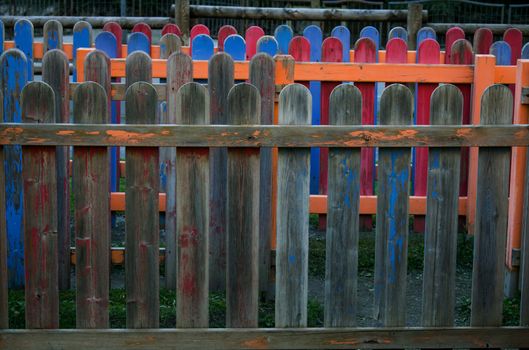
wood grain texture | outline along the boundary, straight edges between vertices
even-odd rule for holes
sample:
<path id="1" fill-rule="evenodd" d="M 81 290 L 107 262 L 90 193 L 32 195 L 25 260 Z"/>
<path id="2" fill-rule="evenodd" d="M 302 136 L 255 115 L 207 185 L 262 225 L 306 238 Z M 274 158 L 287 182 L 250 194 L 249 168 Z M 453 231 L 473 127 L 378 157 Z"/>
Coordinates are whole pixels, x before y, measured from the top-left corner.
<path id="1" fill-rule="evenodd" d="M 276 282 L 275 327 L 306 327 L 307 319 L 308 260 L 308 214 L 310 152 L 310 148 L 283 149 L 279 148 L 278 158 L 277 227 Z M 279 98 L 279 125 L 311 125 L 311 92 L 301 84 L 290 84 L 281 91 Z"/>
<path id="2" fill-rule="evenodd" d="M 176 200 L 177 196 L 176 187 L 176 147 L 160 148 L 160 157 L 164 164 L 166 179 L 166 191 L 167 195 L 165 220 L 166 246 L 165 275 L 166 288 L 176 290 L 177 255 L 176 224 Z M 167 83 L 166 87 L 167 103 L 167 120 L 161 120 L 165 124 L 176 124 L 177 120 L 177 112 L 176 99 L 177 93 L 180 87 L 185 84 L 192 81 L 193 71 L 192 61 L 189 56 L 179 52 L 171 54 L 168 60 L 167 69 Z"/>
<path id="3" fill-rule="evenodd" d="M 23 147 L 23 157 L 22 171 L 24 187 L 24 229 L 25 295 L 25 310 L 26 328 L 58 328 L 59 324 L 58 254 L 57 205 L 56 153 L 55 147 Z M 47 84 L 43 82 L 31 82 L 23 88 L 21 95 L 22 121 L 26 123 L 53 123 L 55 119 L 55 102 L 53 89 Z"/>
<path id="4" fill-rule="evenodd" d="M 272 219 L 272 149 L 268 147 L 261 147 L 260 154 L 260 164 L 259 213 L 259 290 L 262 292 L 270 292 L 273 287 L 269 282 L 270 266 L 271 268 L 270 250 L 273 228 Z M 274 122 L 275 74 L 275 63 L 272 57 L 265 53 L 259 53 L 254 56 L 250 62 L 249 73 L 249 82 L 258 88 L 261 98 L 261 103 L 260 118 L 261 125 L 272 125 Z"/>
<path id="5" fill-rule="evenodd" d="M 487 348 L 491 347 L 512 348 L 519 348 L 528 346 L 529 329 L 514 327 L 492 328 L 479 328 L 460 327 L 456 328 L 429 329 L 425 328 L 342 328 L 324 329 L 320 328 L 286 329 L 184 329 L 132 330 L 115 329 L 101 330 L 12 330 L 0 331 L 0 343 L 10 349 L 33 350 L 42 349 L 81 348 L 90 350 L 123 349 L 172 349 L 199 350 L 210 348 L 225 350 L 254 348 L 260 346 L 270 349 L 285 349 L 289 348 L 306 349 L 376 349 L 452 347 L 457 348 Z"/>
<path id="6" fill-rule="evenodd" d="M 70 158 L 68 147 L 58 146 L 56 150 L 57 200 L 58 218 L 59 270 L 59 290 L 65 290 L 69 289 L 71 276 L 70 257 L 70 190 L 70 171 L 68 163 Z M 70 123 L 69 75 L 68 60 L 64 52 L 56 48 L 45 53 L 42 62 L 43 71 L 42 74 L 42 80 L 50 85 L 54 91 L 55 105 L 55 123 Z"/>
<path id="7" fill-rule="evenodd" d="M 375 267 L 375 290 L 374 317 L 378 325 L 387 327 L 398 326 L 405 326 L 406 318 L 406 300 L 407 244 L 409 219 L 408 215 L 411 150 L 407 148 L 379 148 L 378 177 L 378 195 L 376 225 Z M 412 123 L 413 105 L 413 98 L 408 88 L 400 84 L 392 84 L 384 90 L 380 103 L 380 115 L 379 124 L 384 125 L 408 125 Z"/>
<path id="8" fill-rule="evenodd" d="M 506 147 L 502 148 L 479 148 L 476 210 L 476 226 L 474 242 L 471 325 L 476 326 L 498 326 L 502 325 L 503 289 L 505 262 L 505 250 L 507 231 L 507 220 L 509 189 L 509 178 L 511 154 L 511 148 Z M 499 124 L 512 124 L 513 101 L 511 93 L 507 87 L 498 84 L 488 87 L 482 95 L 480 121 L 482 125 Z"/>
<path id="9" fill-rule="evenodd" d="M 23 217 L 23 202 L 22 159 L 22 151 L 20 145 L 4 147 L 5 185 L 5 200 L 8 250 L 8 283 L 10 288 L 22 288 L 24 284 L 24 238 L 22 225 Z M 27 60 L 23 52 L 17 49 L 9 49 L 0 56 L 1 74 L 0 84 L 3 95 L 3 122 L 21 123 L 21 115 L 20 96 L 22 88 L 26 85 L 28 79 L 27 72 Z"/>
<path id="10" fill-rule="evenodd" d="M 110 194 L 108 189 L 110 185 L 109 154 L 107 147 L 75 147 L 73 153 L 73 184 L 72 188 L 75 206 L 74 211 L 76 259 L 76 328 L 109 328 L 109 317 L 108 308 L 109 304 L 110 272 Z M 74 123 L 107 123 L 109 120 L 107 91 L 96 82 L 85 82 L 80 85 L 73 96 L 74 106 Z"/>
<path id="11" fill-rule="evenodd" d="M 453 326 L 454 322 L 455 302 L 455 281 L 457 248 L 458 208 L 461 148 L 429 148 L 427 207 L 424 256 L 422 311 L 422 326 Z M 456 86 L 447 84 L 438 87 L 432 94 L 431 102 L 430 121 L 432 125 L 460 125 L 462 120 L 463 104 L 463 96 Z"/>
<path id="12" fill-rule="evenodd" d="M 145 53 L 141 51 L 136 51 L 127 56 L 126 61 L 126 86 L 127 88 L 136 82 L 143 81 L 151 83 L 152 79 L 152 61 L 150 57 Z"/>
<path id="13" fill-rule="evenodd" d="M 488 28 L 479 28 L 474 32 L 473 43 L 473 51 L 477 54 L 489 54 L 490 47 L 493 42 L 493 35 L 492 31 Z"/>
<path id="14" fill-rule="evenodd" d="M 107 103 L 108 107 L 106 109 L 108 116 L 105 120 L 105 124 L 108 124 L 110 120 L 111 89 L 110 66 L 110 58 L 102 51 L 98 50 L 94 50 L 87 55 L 85 59 L 84 69 L 85 71 L 85 81 L 92 81 L 97 83 L 103 87 L 107 96 Z M 75 94 L 75 90 L 69 94 L 73 97 Z"/>
<path id="15" fill-rule="evenodd" d="M 209 286 L 211 291 L 226 291 L 226 232 L 227 218 L 226 209 L 227 204 L 226 200 L 227 196 L 226 188 L 227 184 L 227 148 L 210 148 L 210 192 L 209 263 L 210 279 Z M 208 66 L 208 87 L 210 98 L 210 124 L 224 125 L 233 123 L 228 123 L 228 94 L 234 84 L 234 60 L 226 53 L 222 52 L 214 55 L 210 60 Z"/>
<path id="16" fill-rule="evenodd" d="M 157 328 L 159 324 L 159 216 L 158 212 L 159 174 L 159 152 L 157 148 L 132 147 L 126 149 L 126 194 L 127 198 L 125 211 L 126 223 L 126 252 L 125 271 L 127 300 L 127 309 L 126 318 L 127 328 Z M 131 124 L 156 123 L 157 100 L 156 91 L 152 85 L 146 82 L 137 82 L 128 87 L 126 95 L 127 117 L 127 123 Z"/>
<path id="17" fill-rule="evenodd" d="M 45 53 L 50 50 L 56 49 L 63 50 L 63 29 L 62 25 L 59 21 L 55 20 L 49 20 L 44 24 L 43 29 L 43 52 Z"/>
<path id="18" fill-rule="evenodd" d="M 529 176 L 526 176 L 524 182 L 524 193 L 523 210 L 521 238 L 521 253 L 522 251 L 520 270 L 520 289 L 521 293 L 520 300 L 520 326 L 529 327 Z M 529 174 L 529 156 L 526 162 L 526 174 Z"/>
<path id="19" fill-rule="evenodd" d="M 162 36 L 160 40 L 160 58 L 165 59 L 169 58 L 172 54 L 176 52 L 180 52 L 182 44 L 180 37 L 171 33 L 169 33 Z"/>
<path id="20" fill-rule="evenodd" d="M 0 217 L 0 329 L 4 329 L 9 327 L 8 314 L 9 310 L 8 299 L 8 278 L 7 255 L 7 237 L 6 216 L 2 214 Z M 2 145 L 0 148 L 0 213 L 5 213 L 5 178 L 4 155 L 4 148 Z M 3 93 L 0 91 L 0 111 L 0 121 L 3 121 Z"/>
<path id="21" fill-rule="evenodd" d="M 359 222 L 360 186 L 360 149 L 344 149 L 330 148 L 328 170 L 329 175 L 328 190 L 328 209 L 326 249 L 325 306 L 324 323 L 325 327 L 344 327 L 356 325 L 357 281 Z M 334 125 L 361 125 L 362 100 L 361 93 L 358 88 L 350 84 L 342 84 L 335 88 L 330 97 L 329 124 Z"/>
<path id="22" fill-rule="evenodd" d="M 229 148 L 227 154 L 226 238 L 226 326 L 230 328 L 246 327 L 258 327 L 259 273 L 259 210 L 260 168 L 259 149 L 245 148 Z M 250 84 L 243 83 L 235 85 L 230 91 L 227 100 L 227 123 L 235 125 L 251 125 L 260 124 L 261 99 L 258 89 Z"/>
<path id="23" fill-rule="evenodd" d="M 209 271 L 209 218 L 210 212 L 209 203 L 209 188 L 210 184 L 209 167 L 209 150 L 205 148 L 178 148 L 176 162 L 177 175 L 176 188 L 179 198 L 177 202 L 177 254 L 178 258 L 176 312 L 177 316 L 176 327 L 189 328 L 201 328 L 208 327 L 209 319 L 208 311 Z M 177 124 L 191 124 L 206 125 L 210 123 L 209 102 L 209 94 L 203 85 L 196 83 L 187 83 L 181 87 L 176 96 Z"/>

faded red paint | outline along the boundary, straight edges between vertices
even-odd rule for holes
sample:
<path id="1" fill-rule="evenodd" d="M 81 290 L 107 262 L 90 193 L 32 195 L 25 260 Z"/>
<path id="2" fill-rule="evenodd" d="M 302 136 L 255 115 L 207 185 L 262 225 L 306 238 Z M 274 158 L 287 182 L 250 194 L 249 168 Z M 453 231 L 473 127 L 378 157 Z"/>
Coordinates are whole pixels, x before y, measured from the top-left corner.
<path id="1" fill-rule="evenodd" d="M 190 226 L 184 226 L 182 230 L 182 232 L 179 237 L 179 244 L 180 248 L 186 248 L 190 246 L 197 246 L 197 245 L 199 238 L 199 233 L 197 228 Z"/>
<path id="2" fill-rule="evenodd" d="M 198 290 L 195 276 L 194 276 L 189 273 L 185 273 L 181 281 L 183 294 L 186 296 L 192 296 L 196 294 Z"/>

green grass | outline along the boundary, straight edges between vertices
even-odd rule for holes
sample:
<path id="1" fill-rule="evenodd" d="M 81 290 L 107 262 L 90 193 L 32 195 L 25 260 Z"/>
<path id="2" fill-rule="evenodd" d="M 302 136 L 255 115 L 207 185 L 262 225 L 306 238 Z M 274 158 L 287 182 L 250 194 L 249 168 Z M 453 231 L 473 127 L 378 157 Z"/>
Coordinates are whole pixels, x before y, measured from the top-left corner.
<path id="1" fill-rule="evenodd" d="M 110 292 L 109 315 L 111 328 L 126 328 L 126 294 L 124 289 L 112 289 Z M 176 292 L 165 289 L 160 289 L 160 328 L 174 328 L 176 325 Z M 25 306 L 23 290 L 13 290 L 9 292 L 9 312 L 10 328 L 18 329 L 25 328 L 25 318 L 24 314 Z M 68 291 L 60 292 L 60 304 L 59 309 L 60 315 L 60 328 L 75 328 L 75 291 L 72 290 Z M 225 327 L 226 307 L 226 302 L 225 295 L 220 293 L 210 293 L 209 302 L 209 309 L 210 327 L 215 328 L 220 328 Z M 274 328 L 274 310 L 275 306 L 273 301 L 260 302 L 259 309 L 259 327 Z M 317 300 L 309 299 L 308 304 L 308 323 L 309 327 L 319 327 L 323 326 L 323 307 Z"/>
<path id="2" fill-rule="evenodd" d="M 518 295 L 517 297 L 504 299 L 503 310 L 503 319 L 502 326 L 519 326 L 520 314 L 520 298 Z M 461 303 L 457 308 L 457 312 L 460 316 L 461 321 L 465 322 L 466 324 L 470 324 L 471 312 L 471 302 L 470 298 L 464 298 Z"/>

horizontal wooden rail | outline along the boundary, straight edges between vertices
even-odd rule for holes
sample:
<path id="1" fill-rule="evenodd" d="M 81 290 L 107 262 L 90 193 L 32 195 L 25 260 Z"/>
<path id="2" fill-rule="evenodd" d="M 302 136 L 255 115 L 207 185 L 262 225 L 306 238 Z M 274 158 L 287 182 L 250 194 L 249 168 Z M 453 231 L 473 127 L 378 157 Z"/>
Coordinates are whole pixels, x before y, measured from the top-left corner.
<path id="1" fill-rule="evenodd" d="M 491 328 L 462 327 L 458 328 L 312 328 L 270 329 L 248 328 L 214 329 L 150 329 L 146 330 L 120 329 L 89 330 L 73 329 L 51 330 L 0 330 L 0 345 L 8 349 L 28 350 L 33 349 L 70 349 L 74 348 L 85 349 L 163 349 L 202 350 L 206 348 L 225 349 L 353 349 L 430 348 L 448 347 L 461 348 L 523 348 L 529 346 L 529 327 L 497 327 Z"/>
<path id="2" fill-rule="evenodd" d="M 0 19 L 6 27 L 13 27 L 18 20 L 22 19 L 29 20 L 36 27 L 42 27 L 48 20 L 56 20 L 60 22 L 64 28 L 72 28 L 78 21 L 85 21 L 91 24 L 95 28 L 103 28 L 104 25 L 109 22 L 117 22 L 124 29 L 132 29 L 135 24 L 142 22 L 148 24 L 153 29 L 162 29 L 165 24 L 170 23 L 174 23 L 174 17 L 103 17 L 66 16 L 0 16 Z"/>
<path id="3" fill-rule="evenodd" d="M 125 247 L 111 247 L 111 252 L 110 256 L 112 265 L 124 265 L 125 259 Z M 76 264 L 77 254 L 76 248 L 72 247 L 70 250 L 70 262 L 74 265 Z M 161 247 L 159 249 L 159 262 L 162 263 L 165 261 L 165 248 Z"/>
<path id="4" fill-rule="evenodd" d="M 155 124 L 133 125 L 98 124 L 29 124 L 5 123 L 0 125 L 0 144 L 41 145 L 101 146 L 188 147 L 425 147 L 449 147 L 472 146 L 490 147 L 529 146 L 529 125 L 461 126 L 298 126 L 272 125 L 268 126 L 186 125 L 161 125 Z"/>

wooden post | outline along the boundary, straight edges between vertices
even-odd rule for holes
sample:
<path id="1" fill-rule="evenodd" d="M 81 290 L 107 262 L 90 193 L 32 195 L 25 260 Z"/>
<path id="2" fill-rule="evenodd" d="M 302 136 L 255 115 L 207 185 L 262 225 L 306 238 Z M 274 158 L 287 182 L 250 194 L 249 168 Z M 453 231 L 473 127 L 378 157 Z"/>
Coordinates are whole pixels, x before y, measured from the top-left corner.
<path id="1" fill-rule="evenodd" d="M 209 148 L 177 148 L 177 161 L 176 192 L 179 197 L 177 204 L 177 254 L 178 260 L 176 309 L 177 319 L 177 328 L 203 328 L 208 327 L 209 321 L 208 306 L 209 278 L 208 274 L 209 266 L 208 260 L 209 250 L 209 181 Z M 209 102 L 209 95 L 205 86 L 194 82 L 183 85 L 179 90 L 176 96 L 176 106 L 177 124 L 195 124 L 204 125 L 210 123 Z"/>
<path id="2" fill-rule="evenodd" d="M 159 149 L 154 147 L 126 147 L 126 206 L 125 210 L 126 222 L 126 252 L 125 261 L 127 304 L 127 328 L 157 328 L 159 324 L 159 205 Z M 139 81 L 129 86 L 126 92 L 127 124 L 155 124 L 157 107 L 158 103 L 156 90 L 151 84 L 143 81 Z M 139 59 L 131 64 L 140 63 Z M 151 69 L 143 66 L 142 70 Z"/>
<path id="3" fill-rule="evenodd" d="M 226 327 L 230 328 L 239 327 L 258 327 L 259 273 L 259 198 L 260 150 L 256 148 L 229 148 L 227 152 L 226 240 Z M 260 125 L 261 98 L 258 89 L 251 84 L 241 83 L 233 87 L 227 97 L 227 125 Z"/>
<path id="4" fill-rule="evenodd" d="M 505 255 L 505 239 L 507 231 L 509 178 L 511 154 L 511 147 L 495 148 L 480 147 L 479 152 L 477 180 L 476 221 L 475 227 L 472 292 L 471 326 L 501 326 L 502 322 Z M 513 108 L 512 95 L 507 86 L 497 84 L 489 87 L 483 92 L 481 107 L 481 125 L 502 124 L 511 124 Z"/>
<path id="5" fill-rule="evenodd" d="M 165 276 L 166 288 L 176 291 L 177 255 L 177 229 L 176 218 L 177 214 L 176 203 L 176 148 L 160 148 L 160 155 L 163 159 L 165 163 L 166 179 L 166 212 L 165 216 L 166 236 L 165 271 Z M 167 82 L 166 86 L 167 114 L 167 120 L 163 120 L 163 123 L 172 124 L 177 124 L 177 112 L 176 99 L 177 93 L 181 86 L 193 80 L 193 64 L 190 56 L 183 53 L 178 52 L 172 54 L 167 61 Z"/>
<path id="6" fill-rule="evenodd" d="M 308 234 L 310 163 L 310 148 L 304 148 L 290 149 L 280 148 L 278 153 L 277 178 L 277 237 L 275 326 L 280 328 L 289 327 L 307 327 L 308 261 Z M 281 91 L 279 98 L 279 125 L 311 125 L 311 92 L 301 84 L 290 84 Z"/>
<path id="7" fill-rule="evenodd" d="M 22 168 L 24 187 L 24 242 L 25 246 L 24 257 L 26 274 L 25 299 L 26 328 L 59 328 L 59 322 L 58 256 L 57 217 L 57 185 L 55 160 L 56 156 L 56 146 L 24 146 Z M 22 121 L 26 123 L 53 123 L 55 119 L 55 101 L 53 89 L 47 84 L 43 82 L 30 82 L 22 91 L 21 97 Z"/>
<path id="8" fill-rule="evenodd" d="M 408 6 L 407 20 L 408 42 L 408 46 L 409 50 L 415 50 L 417 46 L 417 33 L 422 26 L 422 16 L 423 5 L 418 3 L 409 3 Z"/>
<path id="9" fill-rule="evenodd" d="M 218 147 L 210 149 L 210 225 L 209 229 L 210 239 L 210 259 L 209 263 L 210 273 L 210 283 L 209 287 L 211 291 L 226 291 L 226 222 L 227 218 L 226 214 L 227 158 L 227 147 Z M 208 64 L 208 86 L 210 97 L 210 124 L 228 124 L 228 94 L 234 84 L 234 63 L 232 58 L 225 52 L 214 54 Z"/>
<path id="10" fill-rule="evenodd" d="M 75 147 L 73 154 L 73 189 L 75 208 L 76 283 L 76 328 L 109 328 L 109 315 L 108 308 L 109 302 L 110 262 L 110 195 L 108 190 L 110 183 L 109 158 L 108 147 Z M 97 124 L 109 124 L 110 117 L 108 111 L 109 104 L 106 90 L 96 82 L 85 82 L 76 88 L 73 96 L 74 110 L 74 123 Z"/>
<path id="11" fill-rule="evenodd" d="M 57 186 L 58 228 L 59 260 L 59 290 L 65 290 L 69 289 L 71 276 L 70 265 L 70 191 L 69 150 L 69 146 L 58 146 L 56 158 L 57 174 Z M 55 104 L 55 123 L 69 123 L 70 116 L 69 77 L 69 62 L 64 52 L 58 49 L 54 49 L 45 53 L 42 62 L 42 79 L 51 86 L 54 92 Z"/>
<path id="12" fill-rule="evenodd" d="M 328 179 L 328 216 L 327 225 L 325 295 L 325 313 L 324 317 L 325 327 L 351 327 L 356 325 L 357 304 L 358 256 L 359 221 L 360 189 L 360 148 L 329 148 Z M 355 86 L 348 84 L 342 84 L 335 88 L 330 96 L 329 125 L 361 125 L 362 112 L 362 98 L 360 90 Z"/>
<path id="13" fill-rule="evenodd" d="M 428 167 L 427 213 L 426 220 L 424 259 L 422 311 L 422 326 L 428 327 L 453 326 L 455 306 L 455 281 L 457 248 L 458 208 L 461 148 L 438 148 L 429 148 Z M 462 93 L 453 85 L 446 84 L 439 87 L 432 93 L 430 109 L 430 125 L 460 125 L 462 120 L 463 102 Z"/>
<path id="14" fill-rule="evenodd" d="M 379 148 L 378 180 L 378 198 L 377 205 L 376 228 L 375 267 L 375 292 L 374 317 L 379 326 L 390 327 L 401 327 L 406 325 L 406 289 L 407 267 L 407 244 L 409 225 L 409 192 L 411 148 Z M 413 98 L 411 92 L 406 86 L 399 84 L 392 84 L 384 90 L 380 103 L 379 125 L 408 125 L 412 124 L 413 106 Z"/>
<path id="15" fill-rule="evenodd" d="M 175 0 L 175 22 L 179 27 L 181 29 L 183 42 L 189 46 L 190 30 L 190 0 Z"/>

